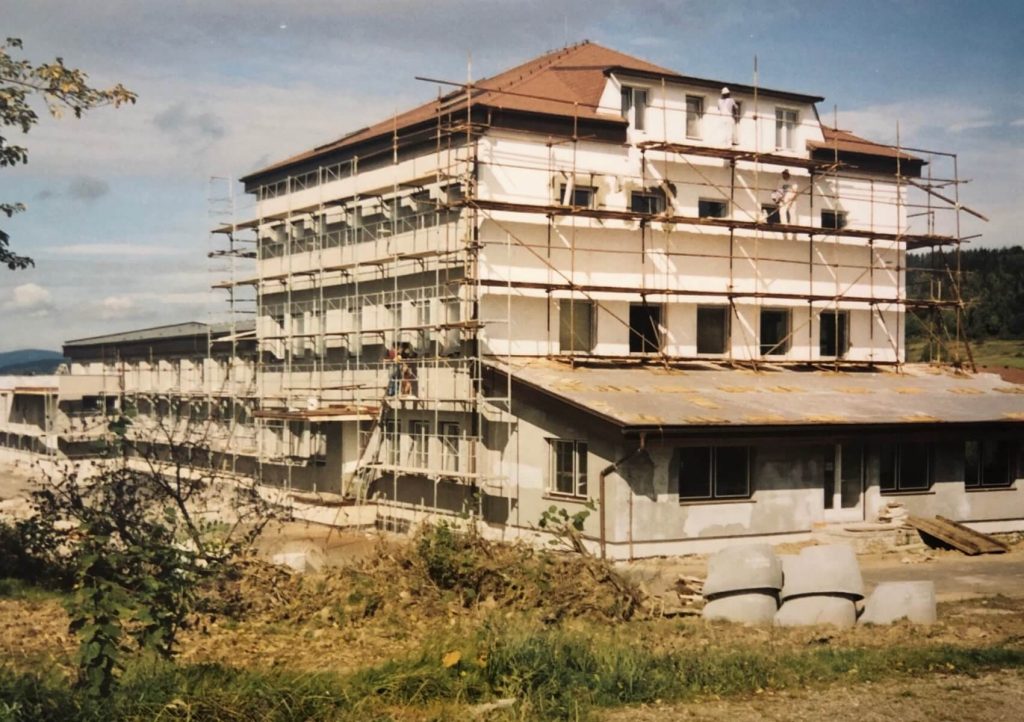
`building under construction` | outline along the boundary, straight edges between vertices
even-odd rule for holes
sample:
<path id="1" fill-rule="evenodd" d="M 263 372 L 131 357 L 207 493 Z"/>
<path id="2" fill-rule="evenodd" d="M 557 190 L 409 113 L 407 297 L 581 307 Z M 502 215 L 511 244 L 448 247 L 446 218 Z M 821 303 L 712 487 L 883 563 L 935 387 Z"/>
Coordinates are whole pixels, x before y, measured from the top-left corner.
<path id="1" fill-rule="evenodd" d="M 964 212 L 956 155 L 870 142 L 819 118 L 816 96 L 686 76 L 592 43 L 582 43 L 545 55 L 486 80 L 442 85 L 438 99 L 243 177 L 256 211 L 215 229 L 230 315 L 224 326 L 157 329 L 163 353 L 144 334 L 68 343 L 72 374 L 117 375 L 121 407 L 156 418 L 184 404 L 201 418 L 216 419 L 218 463 L 270 483 L 377 505 L 379 519 L 401 526 L 433 513 L 472 513 L 490 533 L 511 537 L 532 528 L 552 503 L 574 512 L 594 502 L 584 533 L 607 556 L 632 557 L 706 548 L 729 536 L 803 535 L 818 523 L 871 519 L 895 496 L 916 514 L 941 514 L 995 531 L 1024 524 L 1022 389 L 975 371 L 962 327 L 959 257 Z M 932 249 L 933 268 L 924 269 L 926 298 L 908 297 L 907 251 Z M 925 330 L 924 363 L 912 363 L 904 340 L 908 323 Z"/>

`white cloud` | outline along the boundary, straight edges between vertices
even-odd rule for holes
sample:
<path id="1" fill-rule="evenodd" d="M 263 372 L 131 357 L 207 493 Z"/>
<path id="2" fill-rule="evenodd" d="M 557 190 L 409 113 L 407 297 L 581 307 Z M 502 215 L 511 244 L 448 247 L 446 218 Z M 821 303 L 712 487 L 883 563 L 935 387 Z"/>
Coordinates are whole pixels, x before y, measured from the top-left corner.
<path id="1" fill-rule="evenodd" d="M 93 256 L 127 256 L 138 257 L 167 256 L 180 255 L 186 252 L 185 249 L 160 246 L 131 244 L 125 243 L 82 243 L 54 246 L 46 249 L 46 253 L 60 255 Z"/>
<path id="2" fill-rule="evenodd" d="M 35 283 L 26 283 L 14 287 L 9 294 L 9 299 L 3 304 L 4 310 L 11 310 L 23 315 L 36 318 L 47 316 L 53 308 L 51 291 Z"/>
<path id="3" fill-rule="evenodd" d="M 1024 117 L 1018 118 L 1010 122 L 1009 125 L 1012 127 L 1024 127 Z"/>
<path id="4" fill-rule="evenodd" d="M 101 301 L 100 306 L 100 317 L 105 320 L 129 317 L 133 315 L 137 308 L 135 301 L 131 298 L 127 296 L 108 296 Z"/>

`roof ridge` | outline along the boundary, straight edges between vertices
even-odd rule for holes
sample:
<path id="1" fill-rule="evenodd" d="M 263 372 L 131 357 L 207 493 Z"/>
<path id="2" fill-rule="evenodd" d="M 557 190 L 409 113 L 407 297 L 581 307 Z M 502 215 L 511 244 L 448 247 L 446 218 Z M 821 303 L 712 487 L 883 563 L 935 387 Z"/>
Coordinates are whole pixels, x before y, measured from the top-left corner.
<path id="1" fill-rule="evenodd" d="M 506 90 L 519 84 L 545 70 L 549 69 L 564 58 L 578 51 L 585 46 L 593 44 L 590 40 L 584 39 L 583 41 L 562 47 L 558 49 L 549 51 L 539 56 L 489 78 L 482 79 L 473 84 L 478 87 L 491 80 L 496 80 L 504 76 L 512 76 L 519 70 L 518 76 L 512 77 L 504 84 L 499 83 L 491 88 L 482 87 L 483 90 L 493 92 Z"/>

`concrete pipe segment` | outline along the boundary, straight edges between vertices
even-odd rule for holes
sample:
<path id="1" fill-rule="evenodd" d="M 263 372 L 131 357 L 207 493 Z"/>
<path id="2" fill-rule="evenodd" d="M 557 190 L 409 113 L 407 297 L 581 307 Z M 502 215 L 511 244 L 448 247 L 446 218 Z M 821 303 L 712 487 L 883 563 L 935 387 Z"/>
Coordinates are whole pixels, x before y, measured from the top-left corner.
<path id="1" fill-rule="evenodd" d="M 854 601 L 864 598 L 863 580 L 853 546 L 839 544 L 807 547 L 798 554 L 782 557 L 783 583 L 780 595 L 783 601 L 795 597 L 826 594 L 845 596 Z"/>
<path id="2" fill-rule="evenodd" d="M 752 625 L 770 624 L 774 618 L 778 607 L 777 597 L 774 592 L 744 592 L 717 597 L 707 602 L 702 612 L 703 618 L 707 620 L 719 620 Z"/>
<path id="3" fill-rule="evenodd" d="M 831 625 L 841 628 L 853 627 L 857 619 L 855 602 L 848 597 L 832 595 L 811 595 L 792 598 L 785 601 L 774 617 L 774 625 L 779 626 L 798 626 Z"/>
<path id="4" fill-rule="evenodd" d="M 718 595 L 751 590 L 779 590 L 782 586 L 782 566 L 772 547 L 767 544 L 749 544 L 729 547 L 718 552 L 709 558 L 706 578 L 703 589 L 704 598 L 713 599 Z"/>
<path id="5" fill-rule="evenodd" d="M 879 584 L 866 602 L 864 610 L 859 622 L 863 624 L 889 624 L 905 618 L 914 624 L 933 624 L 937 618 L 934 581 L 906 581 L 904 582 L 884 582 Z"/>

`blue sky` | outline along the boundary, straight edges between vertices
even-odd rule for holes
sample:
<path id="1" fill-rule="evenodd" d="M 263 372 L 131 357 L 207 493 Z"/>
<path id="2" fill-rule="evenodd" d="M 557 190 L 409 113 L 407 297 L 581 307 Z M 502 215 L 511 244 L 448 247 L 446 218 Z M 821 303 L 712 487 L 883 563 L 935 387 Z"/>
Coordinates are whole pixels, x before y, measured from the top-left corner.
<path id="1" fill-rule="evenodd" d="M 26 56 L 38 62 L 60 55 L 104 86 L 120 81 L 140 95 L 136 107 L 98 110 L 83 120 L 46 118 L 22 140 L 31 149 L 28 166 L 0 170 L 0 199 L 25 201 L 30 210 L 5 224 L 17 251 L 36 257 L 36 269 L 0 273 L 0 351 L 26 347 L 57 348 L 62 340 L 186 320 L 216 320 L 225 309 L 222 292 L 208 290 L 216 275 L 209 262 L 210 176 L 234 177 L 435 96 L 436 87 L 413 80 L 416 75 L 462 80 L 470 54 L 475 78 L 489 74 L 584 37 L 685 73 L 736 83 L 753 83 L 753 57 L 758 56 L 760 85 L 826 96 L 819 109 L 829 120 L 836 106 L 840 126 L 877 140 L 893 142 L 898 120 L 902 144 L 959 153 L 960 174 L 973 180 L 961 190 L 964 202 L 991 217 L 991 223 L 969 222 L 963 232 L 984 234 L 978 245 L 1002 246 L 1022 243 L 1024 180 L 1024 3 L 907 0 L 903 2 L 791 2 L 535 0 L 502 3 L 485 0 L 380 0 L 376 2 L 235 0 L 92 0 L 88 3 L 48 0 L 0 0 L 5 34 L 23 38 Z M 244 217 L 252 202 L 238 198 L 237 212 Z"/>

